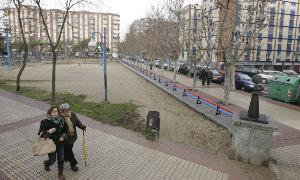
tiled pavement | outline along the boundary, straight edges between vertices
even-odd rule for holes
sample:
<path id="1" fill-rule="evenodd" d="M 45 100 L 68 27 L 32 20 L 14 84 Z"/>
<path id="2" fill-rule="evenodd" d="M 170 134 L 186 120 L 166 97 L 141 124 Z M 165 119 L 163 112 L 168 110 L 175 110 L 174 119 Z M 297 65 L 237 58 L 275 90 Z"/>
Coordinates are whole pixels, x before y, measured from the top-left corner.
<path id="1" fill-rule="evenodd" d="M 73 173 L 67 165 L 66 167 L 66 178 L 71 179 L 157 179 L 227 179 L 228 175 L 195 163 L 188 161 L 136 144 L 113 136 L 91 128 L 90 127 L 87 139 L 89 139 L 89 157 L 88 166 L 85 168 L 82 162 L 79 166 L 81 170 L 79 173 Z M 45 157 L 32 157 L 31 152 L 31 147 L 32 143 L 36 137 L 36 130 L 40 127 L 38 122 L 1 134 L 0 139 L 0 159 L 1 171 L 5 173 L 8 178 L 15 179 L 29 179 L 33 178 L 38 179 L 56 179 L 56 164 L 49 173 L 45 173 L 41 163 Z M 79 139 L 74 148 L 78 159 L 82 160 L 81 139 Z"/>
<path id="2" fill-rule="evenodd" d="M 92 120 L 83 116 L 79 116 L 88 127 L 88 133 L 89 155 L 88 166 L 84 167 L 82 156 L 81 140 L 82 136 L 80 132 L 79 138 L 75 145 L 75 153 L 79 161 L 79 167 L 81 170 L 77 173 L 72 172 L 67 164 L 65 166 L 67 179 L 201 179 L 205 180 L 242 179 L 238 171 L 238 167 L 231 165 L 231 161 L 219 157 L 214 155 L 189 146 L 173 143 L 162 140 L 158 143 L 148 141 L 122 128 L 107 126 Z M 36 140 L 39 123 L 48 107 L 45 103 L 39 102 L 7 92 L 0 90 L 0 103 L 1 107 L 7 107 L 6 110 L 1 109 L 0 142 L 0 179 L 56 179 L 56 165 L 52 166 L 50 172 L 44 172 L 42 165 L 42 161 L 47 157 L 32 157 L 31 150 L 32 143 Z M 17 120 L 12 120 L 12 112 Z M 22 116 L 22 111 L 24 114 L 24 119 Z"/>
<path id="3" fill-rule="evenodd" d="M 11 99 L 7 98 L 3 96 L 0 96 L 0 126 L 1 126 L 15 122 L 19 121 L 23 119 L 31 118 L 40 115 L 45 114 L 45 112 L 40 110 L 41 109 L 34 108 Z M 30 111 L 27 110 L 31 109 L 30 110 Z"/>

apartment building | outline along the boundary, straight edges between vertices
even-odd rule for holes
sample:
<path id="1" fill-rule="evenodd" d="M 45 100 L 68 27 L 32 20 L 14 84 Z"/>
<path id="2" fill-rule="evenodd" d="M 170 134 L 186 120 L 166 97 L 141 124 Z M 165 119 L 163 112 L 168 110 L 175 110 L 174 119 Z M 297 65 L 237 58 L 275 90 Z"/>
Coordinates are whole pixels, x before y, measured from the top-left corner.
<path id="1" fill-rule="evenodd" d="M 91 38 L 93 32 L 98 32 L 103 33 L 106 28 L 107 40 L 107 46 L 112 54 L 118 54 L 118 48 L 120 36 L 119 34 L 120 30 L 120 17 L 118 14 L 108 13 L 101 13 L 82 11 L 71 11 L 68 16 L 61 37 L 61 41 L 63 41 L 66 46 L 70 46 L 79 42 L 85 39 Z M 37 7 L 33 6 L 27 6 L 22 10 L 21 15 L 23 22 L 25 31 L 25 35 L 28 40 L 44 41 L 48 41 L 45 29 L 43 25 L 42 20 L 38 12 Z M 62 24 L 63 23 L 64 11 L 59 10 L 55 9 L 50 9 L 48 10 L 44 10 L 44 15 L 51 38 L 56 42 L 57 41 Z M 12 42 L 17 41 L 21 36 L 19 26 L 18 24 L 17 11 L 15 8 L 5 8 L 5 14 L 8 19 L 9 23 L 9 27 L 12 35 Z M 100 35 L 95 38 L 99 43 L 101 40 Z"/>
<path id="2" fill-rule="evenodd" d="M 179 57 L 179 59 L 183 61 L 187 61 L 191 59 L 191 55 L 193 50 L 193 46 L 198 43 L 201 30 L 201 9 L 202 11 L 201 5 L 195 4 L 190 4 L 186 6 L 182 9 L 182 10 L 180 18 L 180 35 L 179 39 L 182 47 L 181 48 L 181 53 Z"/>
<path id="3" fill-rule="evenodd" d="M 250 29 L 254 22 L 254 19 L 262 14 L 268 18 L 262 25 L 266 27 L 259 31 L 255 37 L 255 48 L 247 50 L 242 58 L 237 63 L 237 65 L 251 65 L 259 67 L 262 69 L 273 69 L 277 70 L 293 68 L 294 70 L 299 71 L 300 59 L 300 1 L 296 0 L 271 0 L 269 6 L 264 8 L 264 10 L 256 14 L 252 11 L 253 7 L 253 1 L 244 0 L 239 3 L 235 10 L 241 15 L 231 22 L 235 26 L 239 27 L 244 23 L 250 23 L 249 25 Z M 214 2 L 214 0 L 203 0 L 203 7 L 207 13 L 207 17 L 213 19 L 214 25 L 216 28 L 221 16 L 219 9 Z M 212 59 L 222 60 L 218 55 L 217 50 L 213 48 Z M 245 17 L 249 17 L 249 13 L 253 18 L 244 19 Z"/>

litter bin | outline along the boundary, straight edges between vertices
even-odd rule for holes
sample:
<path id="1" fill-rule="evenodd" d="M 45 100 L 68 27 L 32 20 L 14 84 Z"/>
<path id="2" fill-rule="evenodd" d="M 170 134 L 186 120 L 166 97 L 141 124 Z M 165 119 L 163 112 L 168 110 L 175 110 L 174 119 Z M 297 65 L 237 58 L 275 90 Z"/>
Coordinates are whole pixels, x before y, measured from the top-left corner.
<path id="1" fill-rule="evenodd" d="M 298 89 L 298 90 L 296 98 L 296 103 L 300 105 L 300 83 Z"/>
<path id="2" fill-rule="evenodd" d="M 269 82 L 269 96 L 273 99 L 279 100 L 282 101 L 289 103 L 294 103 L 298 100 L 299 96 L 299 91 L 300 79 L 299 77 L 289 76 L 274 76 Z"/>

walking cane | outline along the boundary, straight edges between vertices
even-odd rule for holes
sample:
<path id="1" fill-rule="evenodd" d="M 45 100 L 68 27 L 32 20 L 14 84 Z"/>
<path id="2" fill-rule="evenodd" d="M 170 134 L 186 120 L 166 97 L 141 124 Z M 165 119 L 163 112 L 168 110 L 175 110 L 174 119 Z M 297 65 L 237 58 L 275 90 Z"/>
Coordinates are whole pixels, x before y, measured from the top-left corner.
<path id="1" fill-rule="evenodd" d="M 88 157 L 88 150 L 85 134 L 86 133 L 83 129 L 83 158 L 85 162 L 85 168 L 86 166 L 86 165 Z"/>

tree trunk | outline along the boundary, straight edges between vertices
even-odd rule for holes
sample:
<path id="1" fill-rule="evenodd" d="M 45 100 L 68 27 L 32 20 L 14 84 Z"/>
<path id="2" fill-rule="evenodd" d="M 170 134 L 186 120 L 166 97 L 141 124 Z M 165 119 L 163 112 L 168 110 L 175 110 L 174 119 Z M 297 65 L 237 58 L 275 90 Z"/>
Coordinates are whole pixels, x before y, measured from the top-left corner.
<path id="1" fill-rule="evenodd" d="M 54 49 L 53 51 L 52 49 L 53 59 L 52 74 L 52 85 L 51 98 L 51 102 L 53 105 L 56 101 L 56 94 L 55 90 L 56 80 L 56 68 L 57 54 Z"/>
<path id="2" fill-rule="evenodd" d="M 22 2 L 19 1 L 19 0 L 16 2 L 17 1 L 13 1 L 14 4 L 17 10 L 18 20 L 19 26 L 21 33 L 22 40 L 24 44 L 24 52 L 22 66 L 19 72 L 18 73 L 16 83 L 16 91 L 20 91 L 20 84 L 21 76 L 26 66 L 28 55 L 28 45 L 25 38 L 25 35 L 23 27 L 24 27 L 22 22 L 21 19 L 21 14 Z M 20 53 L 22 52 L 21 50 Z"/>
<path id="3" fill-rule="evenodd" d="M 41 60 L 41 52 L 38 52 L 38 53 L 37 57 L 38 55 L 37 59 L 37 63 L 39 63 Z"/>
<path id="4" fill-rule="evenodd" d="M 146 62 L 146 70 L 148 70 L 148 66 L 149 66 L 148 60 L 144 61 Z"/>
<path id="5" fill-rule="evenodd" d="M 230 77 L 231 73 L 230 75 L 230 70 L 229 66 L 225 66 L 225 75 L 224 90 L 224 103 L 225 105 L 229 105 L 230 97 L 230 79 L 231 79 Z"/>
<path id="6" fill-rule="evenodd" d="M 229 68 L 230 72 L 229 71 L 230 74 L 230 90 L 232 91 L 236 89 L 235 84 L 235 64 L 232 65 L 231 64 Z"/>
<path id="7" fill-rule="evenodd" d="M 26 66 L 28 55 L 28 50 L 26 53 L 26 50 L 23 57 L 22 66 L 19 72 L 18 73 L 16 83 L 16 91 L 20 91 L 20 84 L 21 76 Z"/>
<path id="8" fill-rule="evenodd" d="M 196 85 L 197 73 L 196 62 L 194 62 L 193 65 L 194 72 L 193 83 L 193 89 L 195 89 Z"/>
<path id="9" fill-rule="evenodd" d="M 191 77 L 191 68 L 192 64 L 189 60 L 188 62 L 189 69 L 188 73 L 188 77 Z"/>
<path id="10" fill-rule="evenodd" d="M 96 55 L 97 61 L 97 63 L 102 64 L 100 62 L 99 55 L 98 50 L 96 54 L 98 55 Z"/>
<path id="11" fill-rule="evenodd" d="M 176 61 L 175 60 L 174 69 L 173 81 L 176 81 L 177 72 L 177 68 L 178 62 Z"/>
<path id="12" fill-rule="evenodd" d="M 84 63 L 86 63 L 86 55 L 85 51 L 83 52 L 84 58 Z"/>

